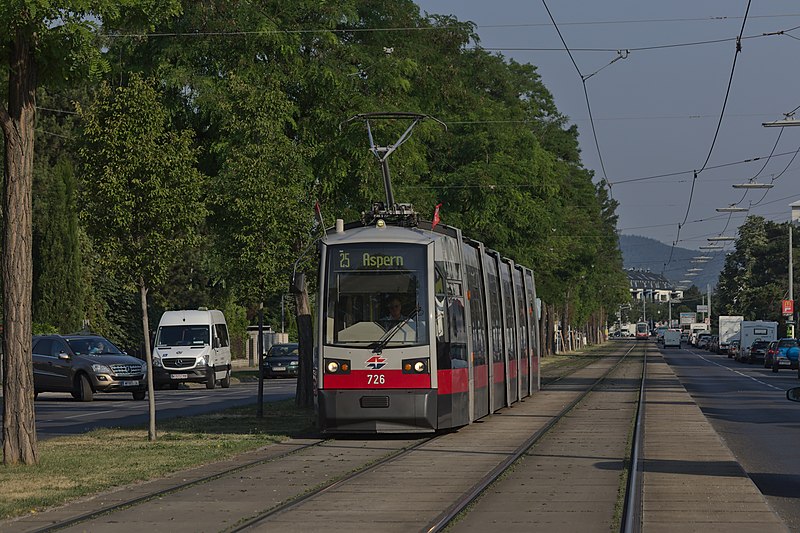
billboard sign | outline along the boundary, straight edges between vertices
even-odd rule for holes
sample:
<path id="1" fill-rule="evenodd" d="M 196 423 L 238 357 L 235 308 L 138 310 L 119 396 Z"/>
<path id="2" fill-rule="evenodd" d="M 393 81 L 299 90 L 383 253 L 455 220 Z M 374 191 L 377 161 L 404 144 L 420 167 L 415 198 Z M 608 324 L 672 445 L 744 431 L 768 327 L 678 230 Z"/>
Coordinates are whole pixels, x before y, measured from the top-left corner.
<path id="1" fill-rule="evenodd" d="M 782 314 L 786 315 L 788 316 L 793 314 L 793 300 L 782 300 Z"/>
<path id="2" fill-rule="evenodd" d="M 692 312 L 683 312 L 681 313 L 680 314 L 680 324 L 691 324 L 696 322 L 696 313 Z"/>
<path id="3" fill-rule="evenodd" d="M 699 313 L 707 313 L 709 312 L 708 305 L 697 305 L 696 308 L 696 312 Z"/>

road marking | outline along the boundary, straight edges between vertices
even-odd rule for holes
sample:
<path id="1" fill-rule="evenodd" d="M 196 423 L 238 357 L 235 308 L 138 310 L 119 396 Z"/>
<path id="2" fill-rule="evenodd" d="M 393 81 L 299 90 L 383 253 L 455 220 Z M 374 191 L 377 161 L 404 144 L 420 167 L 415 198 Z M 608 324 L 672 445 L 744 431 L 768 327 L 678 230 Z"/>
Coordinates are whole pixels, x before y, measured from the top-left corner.
<path id="1" fill-rule="evenodd" d="M 105 411 L 101 411 L 85 413 L 77 415 L 73 415 L 62 418 L 68 419 L 77 418 L 83 417 L 109 413 L 114 412 L 116 412 L 114 410 L 109 410 Z"/>
<path id="2" fill-rule="evenodd" d="M 702 359 L 707 362 L 711 363 L 720 367 L 726 369 L 739 375 L 750 379 L 760 384 L 778 391 L 784 392 L 785 389 L 777 387 L 747 374 L 745 374 L 733 368 L 720 364 L 715 361 L 711 360 L 700 354 L 687 349 L 686 351 Z"/>

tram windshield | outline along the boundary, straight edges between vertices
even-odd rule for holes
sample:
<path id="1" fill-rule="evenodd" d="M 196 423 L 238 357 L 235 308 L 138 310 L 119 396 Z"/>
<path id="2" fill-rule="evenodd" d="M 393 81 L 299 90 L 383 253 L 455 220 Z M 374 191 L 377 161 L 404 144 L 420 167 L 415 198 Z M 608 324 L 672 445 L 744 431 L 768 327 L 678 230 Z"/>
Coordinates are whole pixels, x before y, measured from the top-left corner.
<path id="1" fill-rule="evenodd" d="M 428 344 L 428 332 L 425 323 L 427 312 L 426 248 L 421 245 L 407 244 L 362 243 L 330 247 L 328 257 L 326 318 L 324 326 L 325 343 L 331 345 L 364 347 L 378 344 L 386 347 Z"/>

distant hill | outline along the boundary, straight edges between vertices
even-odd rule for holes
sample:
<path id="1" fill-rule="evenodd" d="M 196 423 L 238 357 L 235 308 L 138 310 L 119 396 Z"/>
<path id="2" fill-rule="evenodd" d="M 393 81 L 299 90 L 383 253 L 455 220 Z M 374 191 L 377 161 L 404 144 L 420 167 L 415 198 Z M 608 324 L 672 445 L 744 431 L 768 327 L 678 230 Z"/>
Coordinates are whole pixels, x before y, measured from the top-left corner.
<path id="1" fill-rule="evenodd" d="M 670 256 L 671 246 L 650 238 L 631 235 L 620 235 L 619 239 L 625 268 L 634 268 L 652 271 L 659 274 L 663 273 L 665 277 L 676 284 L 683 279 L 692 279 L 694 284 L 704 293 L 708 283 L 713 287 L 717 284 L 719 274 L 724 266 L 725 254 L 718 252 L 700 251 L 676 247 L 673 253 L 671 262 L 665 269 L 664 265 Z M 708 262 L 700 264 L 691 263 L 692 258 L 701 255 L 712 257 Z M 684 276 L 690 268 L 704 268 L 696 277 L 686 278 Z"/>

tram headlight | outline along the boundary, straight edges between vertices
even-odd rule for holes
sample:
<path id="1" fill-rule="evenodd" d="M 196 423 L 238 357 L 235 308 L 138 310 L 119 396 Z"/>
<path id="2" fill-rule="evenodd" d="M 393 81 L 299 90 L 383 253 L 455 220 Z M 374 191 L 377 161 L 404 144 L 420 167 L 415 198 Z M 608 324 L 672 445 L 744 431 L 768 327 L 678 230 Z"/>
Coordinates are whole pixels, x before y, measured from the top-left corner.
<path id="1" fill-rule="evenodd" d="M 408 359 L 402 361 L 402 368 L 404 374 L 420 374 L 429 373 L 429 358 L 417 358 L 415 359 Z"/>
<path id="2" fill-rule="evenodd" d="M 324 369 L 326 374 L 349 374 L 351 369 L 350 361 L 342 359 L 334 359 L 324 358 Z"/>

